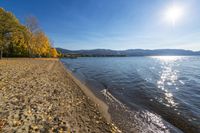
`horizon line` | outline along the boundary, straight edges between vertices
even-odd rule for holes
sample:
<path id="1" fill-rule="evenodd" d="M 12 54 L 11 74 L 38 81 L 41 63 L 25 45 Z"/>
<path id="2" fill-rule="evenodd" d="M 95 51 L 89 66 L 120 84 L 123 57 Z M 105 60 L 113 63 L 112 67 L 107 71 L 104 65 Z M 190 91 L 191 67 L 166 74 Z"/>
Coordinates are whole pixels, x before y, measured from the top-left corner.
<path id="1" fill-rule="evenodd" d="M 117 49 L 113 49 L 101 48 L 87 49 L 70 49 L 58 47 L 55 47 L 57 50 L 58 48 L 67 50 L 71 51 L 75 51 L 88 50 L 106 50 L 119 51 L 134 50 L 182 50 L 187 51 L 200 52 L 200 50 L 196 50 L 186 49 L 176 49 L 170 48 L 156 49 L 146 49 L 138 48 L 124 49 L 119 49 L 121 50 Z"/>

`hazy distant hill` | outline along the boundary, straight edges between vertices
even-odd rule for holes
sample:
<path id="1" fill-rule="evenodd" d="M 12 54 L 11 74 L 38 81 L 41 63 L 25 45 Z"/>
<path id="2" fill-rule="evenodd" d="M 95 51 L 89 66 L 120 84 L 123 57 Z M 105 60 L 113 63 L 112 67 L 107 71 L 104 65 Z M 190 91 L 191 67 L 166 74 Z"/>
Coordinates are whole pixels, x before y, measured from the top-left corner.
<path id="1" fill-rule="evenodd" d="M 96 56 L 146 56 L 163 55 L 180 55 L 185 56 L 196 55 L 200 55 L 200 51 L 197 52 L 189 50 L 175 49 L 164 49 L 150 50 L 138 49 L 120 50 L 115 50 L 103 49 L 85 50 L 70 50 L 59 48 L 57 48 L 57 50 L 64 54 L 77 54 L 81 55 Z"/>

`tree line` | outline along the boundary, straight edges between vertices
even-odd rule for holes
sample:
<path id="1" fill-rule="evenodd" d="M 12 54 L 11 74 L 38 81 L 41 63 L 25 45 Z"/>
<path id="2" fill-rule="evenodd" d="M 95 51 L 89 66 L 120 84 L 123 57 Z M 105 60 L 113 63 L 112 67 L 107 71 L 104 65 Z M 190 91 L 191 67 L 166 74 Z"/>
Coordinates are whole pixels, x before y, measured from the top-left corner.
<path id="1" fill-rule="evenodd" d="M 54 47 L 53 49 L 53 44 L 46 35 L 40 28 L 38 25 L 37 19 L 36 18 L 32 16 L 28 17 L 25 19 L 25 23 L 24 25 L 20 23 L 18 19 L 10 12 L 6 11 L 2 8 L 0 8 L 0 58 L 5 57 L 57 57 L 60 55 Z"/>

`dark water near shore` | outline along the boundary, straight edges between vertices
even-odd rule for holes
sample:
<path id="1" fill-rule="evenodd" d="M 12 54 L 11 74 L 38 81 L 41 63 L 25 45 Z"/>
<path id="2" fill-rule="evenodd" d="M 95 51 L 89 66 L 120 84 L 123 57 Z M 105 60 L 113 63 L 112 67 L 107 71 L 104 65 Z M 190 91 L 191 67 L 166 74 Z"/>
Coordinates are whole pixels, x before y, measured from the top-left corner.
<path id="1" fill-rule="evenodd" d="M 68 69 L 72 71 L 74 75 L 91 88 L 94 93 L 102 98 L 111 108 L 109 111 L 112 115 L 113 119 L 126 132 L 181 132 L 196 133 L 200 132 L 200 57 L 187 57 L 165 56 L 159 56 L 155 57 L 107 57 L 68 59 L 63 59 L 61 60 Z"/>

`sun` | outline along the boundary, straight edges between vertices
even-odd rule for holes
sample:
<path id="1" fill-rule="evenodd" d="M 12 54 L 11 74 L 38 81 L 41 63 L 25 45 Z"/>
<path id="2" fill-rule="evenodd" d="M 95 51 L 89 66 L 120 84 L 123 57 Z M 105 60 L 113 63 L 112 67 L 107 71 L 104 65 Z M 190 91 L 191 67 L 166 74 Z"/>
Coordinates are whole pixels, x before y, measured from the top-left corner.
<path id="1" fill-rule="evenodd" d="M 170 22 L 174 25 L 181 19 L 184 13 L 183 8 L 181 6 L 173 5 L 173 6 L 168 8 L 166 11 L 165 16 L 166 16 L 166 20 Z"/>

